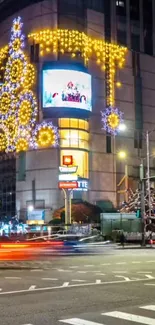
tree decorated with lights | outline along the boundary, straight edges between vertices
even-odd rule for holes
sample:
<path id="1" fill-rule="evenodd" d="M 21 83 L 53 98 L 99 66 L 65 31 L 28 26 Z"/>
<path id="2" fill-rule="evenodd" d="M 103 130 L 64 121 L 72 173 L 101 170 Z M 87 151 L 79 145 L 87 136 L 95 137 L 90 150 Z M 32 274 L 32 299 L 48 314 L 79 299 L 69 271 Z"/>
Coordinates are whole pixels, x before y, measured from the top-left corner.
<path id="1" fill-rule="evenodd" d="M 134 212 L 138 212 L 136 211 L 141 210 L 141 190 L 137 189 L 134 191 L 131 189 L 129 189 L 129 198 L 128 202 L 122 202 L 121 209 L 120 207 L 120 212 L 129 213 Z M 150 189 L 151 199 L 151 213 L 154 217 L 155 211 L 155 189 L 153 188 Z M 149 213 L 149 202 L 148 193 L 146 193 L 144 197 L 145 207 L 145 212 L 147 216 Z"/>
<path id="2" fill-rule="evenodd" d="M 45 122 L 40 124 L 36 124 L 37 120 L 38 108 L 36 97 L 31 89 L 34 85 L 35 81 L 35 70 L 33 65 L 28 62 L 28 59 L 23 51 L 24 47 L 24 36 L 22 33 L 22 27 L 23 25 L 20 17 L 19 17 L 13 21 L 13 25 L 11 31 L 11 36 L 8 50 L 5 46 L 4 52 L 1 59 L 5 58 L 6 53 L 8 52 L 8 59 L 6 65 L 4 76 L 4 82 L 0 89 L 0 151 L 12 152 L 15 151 L 17 152 L 24 151 L 31 149 L 54 146 L 58 144 L 58 137 L 57 128 L 53 126 L 52 122 L 48 123 Z"/>

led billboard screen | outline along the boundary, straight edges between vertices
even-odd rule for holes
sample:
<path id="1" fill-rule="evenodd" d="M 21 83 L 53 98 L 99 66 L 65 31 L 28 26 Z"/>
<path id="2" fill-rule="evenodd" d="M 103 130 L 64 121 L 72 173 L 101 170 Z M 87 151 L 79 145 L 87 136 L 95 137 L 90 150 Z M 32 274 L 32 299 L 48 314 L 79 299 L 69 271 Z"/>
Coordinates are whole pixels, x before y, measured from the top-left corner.
<path id="1" fill-rule="evenodd" d="M 74 108 L 83 110 L 92 111 L 92 102 L 91 79 L 91 75 L 85 72 L 73 70 L 63 69 L 54 69 L 49 69 L 43 70 L 43 87 L 42 92 L 43 92 L 42 96 L 43 100 L 43 108 L 57 108 L 61 107 L 74 109 Z"/>

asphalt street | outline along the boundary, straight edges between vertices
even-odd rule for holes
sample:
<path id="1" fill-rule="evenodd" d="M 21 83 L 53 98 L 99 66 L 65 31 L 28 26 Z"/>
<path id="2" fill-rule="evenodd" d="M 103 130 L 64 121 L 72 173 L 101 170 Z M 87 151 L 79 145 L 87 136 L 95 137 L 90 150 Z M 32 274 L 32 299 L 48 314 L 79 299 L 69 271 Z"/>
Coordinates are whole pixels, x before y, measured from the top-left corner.
<path id="1" fill-rule="evenodd" d="M 155 250 L 120 250 L 112 254 L 93 256 L 55 257 L 51 259 L 48 265 L 43 261 L 38 264 L 38 268 L 20 269 L 12 270 L 0 269 L 0 325 L 25 325 L 29 324 L 36 325 L 59 325 L 63 324 L 82 325 L 129 325 L 142 324 L 155 325 Z"/>

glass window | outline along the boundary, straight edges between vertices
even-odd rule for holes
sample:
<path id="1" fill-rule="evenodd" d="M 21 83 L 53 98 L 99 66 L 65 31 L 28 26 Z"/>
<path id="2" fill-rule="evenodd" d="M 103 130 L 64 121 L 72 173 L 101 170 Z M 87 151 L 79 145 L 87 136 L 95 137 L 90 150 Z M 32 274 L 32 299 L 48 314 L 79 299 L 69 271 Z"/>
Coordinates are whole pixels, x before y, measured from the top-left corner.
<path id="1" fill-rule="evenodd" d="M 78 129 L 89 130 L 89 122 L 86 120 L 81 119 L 77 119 L 71 118 L 72 119 L 64 118 L 60 118 L 59 121 L 59 127 L 62 128 L 73 128 Z"/>
<path id="2" fill-rule="evenodd" d="M 62 166 L 62 162 L 63 156 L 68 155 L 72 155 L 73 157 L 73 162 L 74 166 L 78 166 L 77 173 L 79 177 L 85 178 L 89 178 L 89 161 L 88 152 L 87 152 L 80 150 L 61 150 L 60 153 L 60 161 Z"/>
<path id="3" fill-rule="evenodd" d="M 85 121 L 83 120 L 79 120 L 79 129 L 85 129 Z"/>
<path id="4" fill-rule="evenodd" d="M 59 127 L 64 128 L 69 128 L 70 127 L 69 123 L 70 119 L 65 118 L 61 118 L 60 120 L 59 118 Z"/>
<path id="5" fill-rule="evenodd" d="M 73 147 L 79 147 L 79 143 L 80 139 L 79 138 L 79 134 L 78 130 L 70 130 L 69 138 L 70 142 L 70 145 L 68 146 Z"/>
<path id="6" fill-rule="evenodd" d="M 69 136 L 70 138 L 69 130 L 60 130 L 59 134 L 60 132 L 60 146 L 63 147 L 69 147 L 70 145 Z"/>
<path id="7" fill-rule="evenodd" d="M 70 119 L 70 128 L 78 128 L 78 119 Z"/>
<path id="8" fill-rule="evenodd" d="M 67 130 L 60 130 L 60 147 L 67 147 L 80 148 L 88 150 L 89 148 L 89 133 L 85 131 L 69 129 Z"/>

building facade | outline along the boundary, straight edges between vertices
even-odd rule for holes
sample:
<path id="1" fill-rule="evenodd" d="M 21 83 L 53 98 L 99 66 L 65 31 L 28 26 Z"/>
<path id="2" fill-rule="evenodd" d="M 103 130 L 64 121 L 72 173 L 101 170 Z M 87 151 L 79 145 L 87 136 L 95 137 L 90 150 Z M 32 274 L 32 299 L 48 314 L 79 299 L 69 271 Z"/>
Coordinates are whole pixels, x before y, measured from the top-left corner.
<path id="1" fill-rule="evenodd" d="M 24 33 L 26 37 L 26 49 L 30 62 L 34 65 L 37 72 L 37 78 L 34 90 L 37 96 L 39 110 L 38 121 L 52 121 L 59 129 L 59 146 L 55 148 L 38 149 L 19 153 L 16 157 L 16 180 L 12 190 L 6 190 L 7 202 L 16 201 L 16 206 L 11 203 L 13 208 L 11 214 L 18 213 L 20 217 L 26 216 L 29 207 L 33 207 L 36 211 L 45 210 L 45 221 L 51 220 L 53 211 L 64 204 L 63 191 L 58 188 L 59 167 L 63 164 L 63 156 L 73 156 L 74 164 L 78 166 L 78 176 L 79 186 L 83 187 L 84 191 L 78 190 L 73 191 L 73 198 L 81 198 L 95 204 L 105 205 L 109 202 L 116 207 L 124 197 L 116 192 L 122 188 L 117 186 L 124 175 L 125 165 L 128 165 L 129 186 L 136 188 L 139 177 L 139 167 L 140 157 L 146 157 L 145 130 L 154 130 L 155 90 L 154 82 L 155 78 L 155 2 L 150 0 L 124 0 L 120 1 L 66 0 L 22 1 L 22 3 L 11 6 L 12 0 L 5 0 L 1 2 L 0 19 L 0 48 L 8 44 L 13 19 L 18 16 L 22 17 Z M 92 113 L 76 110 L 53 109 L 48 110 L 43 107 L 43 97 L 42 93 L 43 77 L 42 72 L 46 67 L 50 67 L 54 64 L 61 69 L 80 71 L 91 76 L 92 106 Z M 122 58 L 124 64 L 119 66 L 120 60 L 115 70 L 115 74 L 111 84 L 109 81 L 109 70 L 106 65 L 102 68 L 100 57 L 101 53 L 91 56 L 88 63 L 78 50 L 76 55 L 68 50 L 68 43 L 65 49 L 65 39 L 63 33 L 52 52 L 50 48 L 50 40 L 47 31 L 57 31 L 59 30 L 76 31 L 81 34 L 72 33 L 71 38 L 84 34 L 89 36 L 93 40 L 103 41 L 107 44 L 118 44 L 120 52 L 122 46 L 128 49 Z M 108 105 L 113 105 L 124 113 L 123 118 L 127 127 L 125 131 L 113 136 L 104 130 L 101 120 L 101 113 Z M 127 153 L 127 161 L 120 162 L 117 153 L 124 149 Z M 154 140 L 155 136 L 153 132 L 150 137 L 150 154 L 154 153 Z M 154 159 L 151 157 L 151 173 L 154 174 Z M 109 60 L 113 57 L 114 49 L 113 47 L 107 59 Z M 3 211 L 3 215 L 8 213 L 6 207 Z M 84 44 L 83 47 L 87 48 L 90 44 Z M 3 190 L 1 195 L 5 196 Z M 11 175 L 14 175 L 14 168 Z M 119 51 L 117 55 L 119 61 Z"/>

